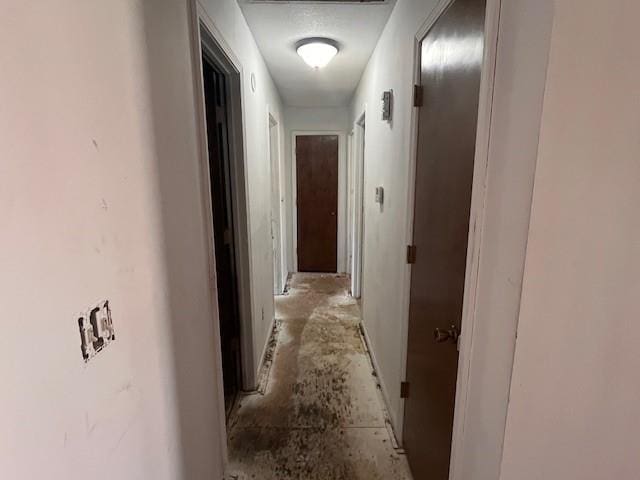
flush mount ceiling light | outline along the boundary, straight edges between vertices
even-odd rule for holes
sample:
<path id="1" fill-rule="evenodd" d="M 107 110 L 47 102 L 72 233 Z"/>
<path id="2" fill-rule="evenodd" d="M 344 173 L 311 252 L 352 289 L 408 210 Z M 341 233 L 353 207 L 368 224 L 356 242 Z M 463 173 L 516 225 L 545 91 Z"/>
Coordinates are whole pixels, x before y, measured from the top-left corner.
<path id="1" fill-rule="evenodd" d="M 297 45 L 296 51 L 308 65 L 315 69 L 323 68 L 329 63 L 338 52 L 337 44 L 329 39 L 314 38 L 304 40 Z"/>

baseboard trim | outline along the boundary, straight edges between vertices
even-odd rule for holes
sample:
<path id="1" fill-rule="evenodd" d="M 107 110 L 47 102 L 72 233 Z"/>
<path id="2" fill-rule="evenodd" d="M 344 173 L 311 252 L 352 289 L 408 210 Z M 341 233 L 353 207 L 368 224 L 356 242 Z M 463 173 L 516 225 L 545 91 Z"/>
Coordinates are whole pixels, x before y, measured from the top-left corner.
<path id="1" fill-rule="evenodd" d="M 366 328 L 365 321 L 361 320 L 360 324 L 360 329 L 369 358 L 371 361 L 380 389 L 381 398 L 388 417 L 388 427 L 395 443 L 394 448 L 399 449 L 403 448 L 401 440 L 398 436 L 395 421 L 394 413 L 392 409 L 387 388 L 374 352 L 371 346 L 372 344 Z"/>
<path id="2" fill-rule="evenodd" d="M 258 392 L 263 393 L 266 388 L 266 382 L 268 379 L 270 369 L 273 358 L 269 358 L 269 365 L 265 365 L 267 358 L 267 353 L 274 348 L 278 336 L 277 321 L 274 315 L 270 323 L 269 332 L 266 338 L 255 374 L 256 383 L 253 387 L 253 392 Z"/>

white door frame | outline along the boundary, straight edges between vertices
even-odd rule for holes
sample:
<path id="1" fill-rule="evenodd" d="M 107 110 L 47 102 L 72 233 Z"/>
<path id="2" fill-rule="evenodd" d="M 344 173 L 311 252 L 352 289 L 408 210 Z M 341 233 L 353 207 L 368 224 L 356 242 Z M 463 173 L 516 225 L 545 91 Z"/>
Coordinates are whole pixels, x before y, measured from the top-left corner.
<path id="1" fill-rule="evenodd" d="M 208 253 L 210 308 L 214 314 L 213 343 L 216 362 L 215 371 L 219 422 L 220 454 L 226 466 L 228 456 L 224 389 L 222 378 L 221 343 L 219 324 L 213 231 L 206 116 L 203 79 L 202 48 L 208 48 L 229 77 L 229 85 L 234 101 L 230 104 L 229 139 L 232 146 L 230 153 L 232 190 L 235 194 L 233 207 L 235 236 L 237 242 L 236 255 L 241 334 L 242 388 L 249 390 L 255 389 L 256 373 L 253 368 L 254 360 L 252 313 L 251 242 L 247 193 L 248 189 L 246 174 L 247 169 L 245 123 L 242 107 L 244 103 L 244 68 L 198 0 L 189 0 L 191 22 L 193 75 L 198 143 L 198 154 L 200 161 L 200 189 Z"/>
<path id="2" fill-rule="evenodd" d="M 343 180 L 346 175 L 346 170 L 345 165 L 346 161 L 345 154 L 346 135 L 344 131 L 330 130 L 315 130 L 311 131 L 299 130 L 292 130 L 291 135 L 291 156 L 292 160 L 291 170 L 292 186 L 291 184 L 292 206 L 292 227 L 293 263 L 294 271 L 298 272 L 297 237 L 297 187 L 296 168 L 297 164 L 296 149 L 296 137 L 301 136 L 334 135 L 338 137 L 338 200 L 337 223 L 338 227 L 337 232 L 337 262 L 336 269 L 338 273 L 346 272 L 345 255 L 346 234 L 343 222 L 346 218 L 346 197 L 343 186 Z"/>
<path id="3" fill-rule="evenodd" d="M 277 231 L 278 245 L 278 249 L 277 256 L 279 259 L 277 266 L 275 259 L 272 263 L 274 270 L 274 283 L 273 294 L 278 295 L 283 293 L 287 275 L 285 248 L 285 208 L 283 192 L 283 169 L 280 127 L 280 123 L 271 108 L 267 104 L 267 138 L 269 143 L 268 154 L 268 160 L 270 167 L 272 187 L 275 185 L 277 191 L 278 207 Z M 274 180 L 274 160 L 277 167 L 276 177 Z M 272 130 L 275 134 L 275 145 L 272 141 Z M 271 197 L 273 202 L 273 191 Z M 273 229 L 273 218 L 271 227 Z M 273 213 L 273 204 L 272 206 L 272 215 Z"/>
<path id="4" fill-rule="evenodd" d="M 346 169 L 347 183 L 347 193 L 346 191 L 347 198 L 346 241 L 346 251 L 345 255 L 346 265 L 346 273 L 352 276 L 353 268 L 352 269 L 353 257 L 353 226 L 354 204 L 354 178 L 355 172 L 354 168 L 355 164 L 354 145 L 354 131 L 352 130 L 347 136 L 347 164 Z"/>
<path id="5" fill-rule="evenodd" d="M 354 196 L 352 222 L 351 228 L 352 230 L 351 238 L 352 240 L 351 291 L 353 298 L 361 298 L 363 291 L 364 261 L 364 196 L 366 191 L 365 186 L 365 154 L 366 144 L 365 140 L 366 132 L 366 104 L 354 124 L 353 130 L 354 134 L 353 139 L 353 157 L 354 161 L 353 170 L 353 184 Z"/>
<path id="6" fill-rule="evenodd" d="M 450 466 L 450 479 L 461 479 L 464 459 L 462 453 L 466 439 L 464 426 L 469 405 L 471 354 L 479 330 L 474 329 L 476 323 L 475 308 L 478 285 L 482 240 L 485 218 L 490 138 L 496 62 L 501 0 L 486 0 L 484 52 L 480 86 L 472 192 L 470 211 L 470 218 L 461 328 L 462 333 L 459 342 L 459 357 Z M 444 2 L 443 11 L 451 2 Z M 417 152 L 417 124 L 415 146 Z M 426 36 L 429 26 L 421 37 Z M 511 341 L 515 344 L 515 335 Z M 417 54 L 419 41 L 416 45 Z"/>
<path id="7" fill-rule="evenodd" d="M 470 362 L 472 349 L 482 325 L 475 328 L 475 315 L 476 293 L 478 289 L 480 254 L 485 216 L 485 204 L 489 155 L 489 145 L 499 23 L 501 0 L 487 0 L 485 22 L 485 40 L 480 89 L 470 216 L 470 223 L 465 281 L 459 358 L 451 456 L 450 480 L 462 480 L 464 442 L 473 440 L 465 437 L 465 423 L 468 419 L 466 415 L 473 399 L 469 399 L 470 387 Z M 406 240 L 407 245 L 411 245 L 413 233 L 418 125 L 418 108 L 413 108 L 411 119 L 411 137 L 410 162 L 407 197 Z M 420 84 L 420 43 L 434 24 L 454 0 L 440 0 L 414 37 L 414 84 Z M 402 378 L 406 378 L 406 366 L 410 296 L 411 266 L 407 265 L 403 282 L 403 309 L 401 326 L 403 339 L 402 364 Z M 398 438 L 402 440 L 404 416 L 404 411 L 395 430 Z M 512 340 L 515 345 L 515 336 Z"/>

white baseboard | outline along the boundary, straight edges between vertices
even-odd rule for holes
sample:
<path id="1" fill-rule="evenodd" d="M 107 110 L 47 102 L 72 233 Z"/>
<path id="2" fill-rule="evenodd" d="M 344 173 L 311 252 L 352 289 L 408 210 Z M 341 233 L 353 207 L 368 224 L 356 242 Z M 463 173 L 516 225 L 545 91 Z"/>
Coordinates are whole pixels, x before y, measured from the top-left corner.
<path id="1" fill-rule="evenodd" d="M 268 331 L 268 335 L 266 336 L 259 362 L 255 371 L 255 384 L 253 387 L 254 390 L 260 390 L 262 382 L 262 378 L 261 377 L 266 355 L 268 350 L 270 341 L 272 337 L 276 321 L 275 314 L 270 323 Z"/>

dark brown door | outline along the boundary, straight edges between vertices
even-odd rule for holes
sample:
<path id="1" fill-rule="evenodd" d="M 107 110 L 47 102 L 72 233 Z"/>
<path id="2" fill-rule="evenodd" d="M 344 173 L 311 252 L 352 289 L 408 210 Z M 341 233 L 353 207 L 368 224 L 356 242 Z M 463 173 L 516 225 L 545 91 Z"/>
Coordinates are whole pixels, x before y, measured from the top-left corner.
<path id="1" fill-rule="evenodd" d="M 298 135 L 296 139 L 296 181 L 297 203 L 297 240 L 298 270 L 302 272 L 337 272 L 337 219 L 338 197 L 338 135 Z"/>
<path id="2" fill-rule="evenodd" d="M 212 214 L 213 219 L 218 304 L 221 341 L 223 378 L 226 411 L 229 412 L 241 384 L 240 335 L 240 327 L 235 252 L 234 223 L 232 203 L 228 130 L 227 88 L 225 76 L 205 54 L 203 58 L 203 79 L 205 98 L 207 135 L 209 160 Z"/>
<path id="3" fill-rule="evenodd" d="M 464 287 L 481 68 L 483 53 L 483 35 L 485 4 L 484 0 L 456 0 L 437 21 L 421 43 L 421 68 L 422 104 L 419 110 L 414 229 L 415 261 L 411 270 L 410 304 L 407 367 L 408 397 L 405 401 L 404 444 L 415 480 L 447 480 L 449 471 L 458 357 L 456 337 L 460 329 Z"/>

